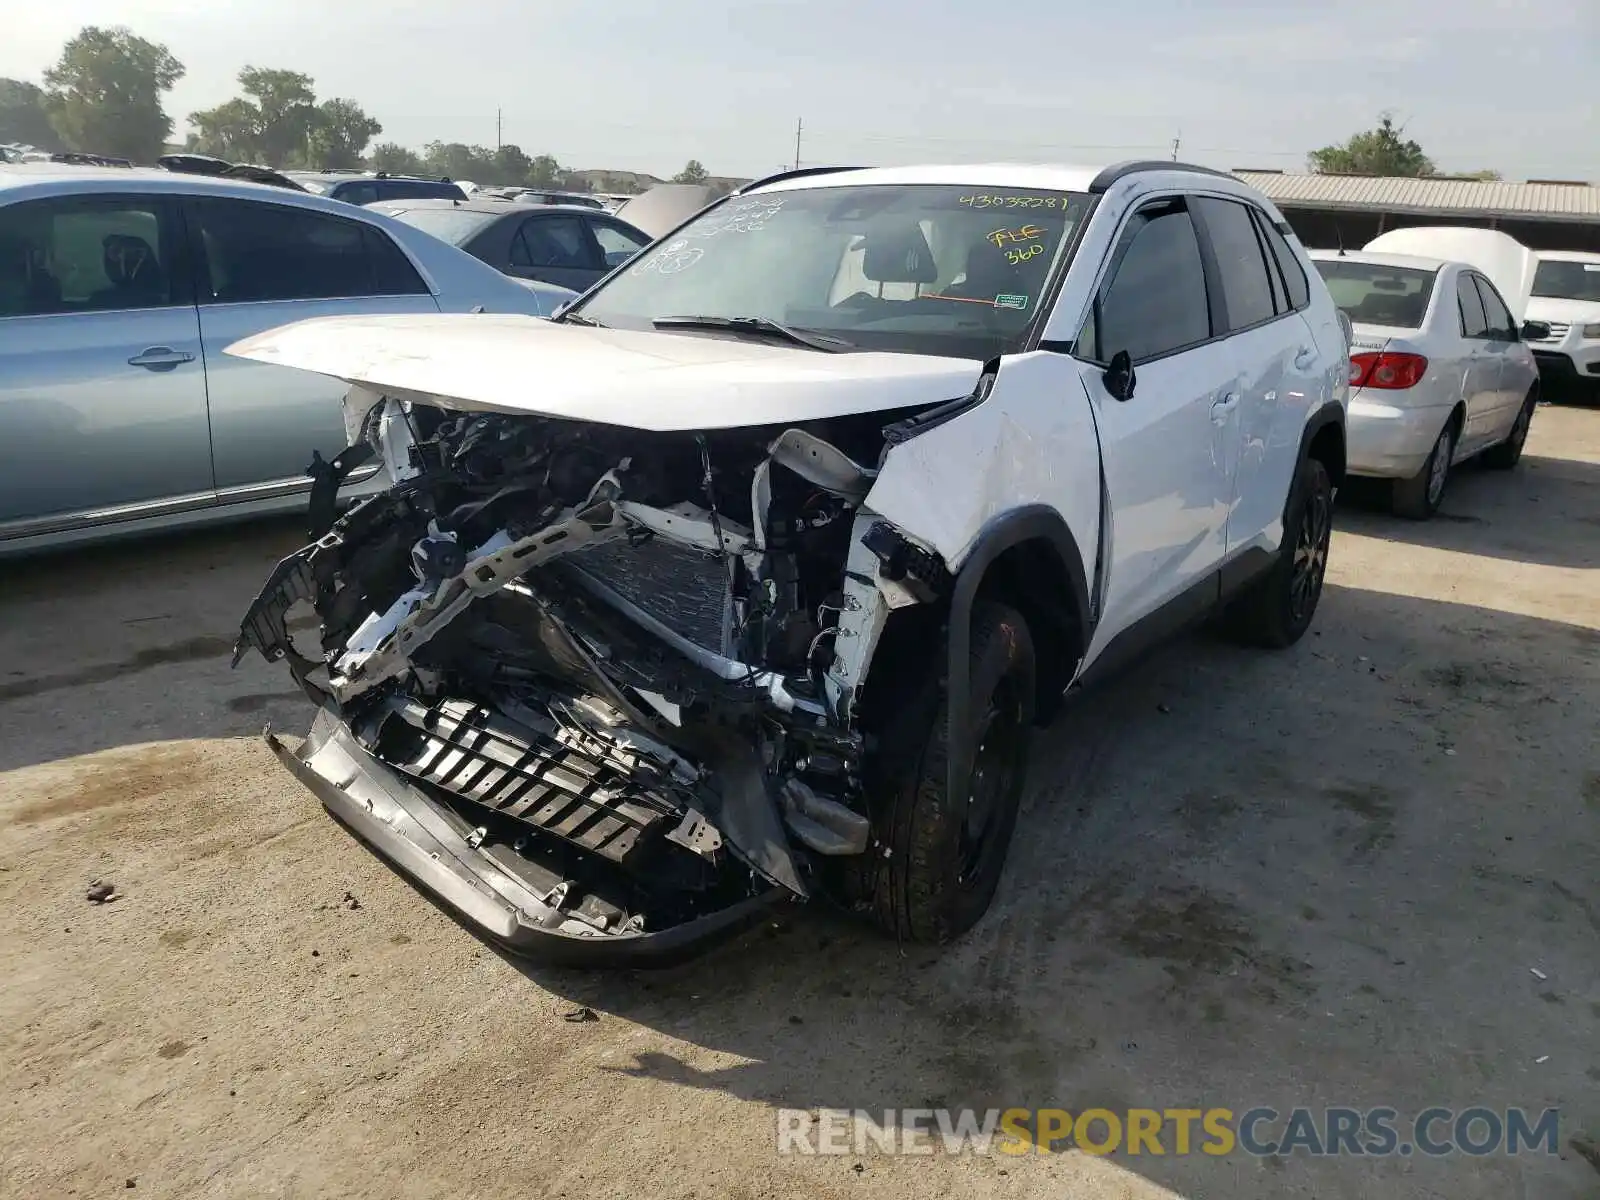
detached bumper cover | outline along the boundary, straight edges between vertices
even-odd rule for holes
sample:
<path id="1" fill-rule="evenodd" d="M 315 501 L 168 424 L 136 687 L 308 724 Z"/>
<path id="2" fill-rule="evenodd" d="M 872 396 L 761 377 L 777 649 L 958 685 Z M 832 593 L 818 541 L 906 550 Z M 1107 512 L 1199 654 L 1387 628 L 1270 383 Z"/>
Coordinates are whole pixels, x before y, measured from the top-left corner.
<path id="1" fill-rule="evenodd" d="M 398 870 L 470 928 L 515 955 L 565 966 L 667 966 L 689 957 L 751 925 L 789 893 L 777 887 L 700 918 L 654 932 L 601 933 L 568 917 L 520 878 L 498 865 L 489 850 L 476 847 L 472 828 L 463 818 L 435 803 L 400 774 L 367 753 L 331 709 L 321 709 L 305 742 L 296 750 L 268 730 L 265 740 L 286 767 L 321 800 L 329 812 Z"/>

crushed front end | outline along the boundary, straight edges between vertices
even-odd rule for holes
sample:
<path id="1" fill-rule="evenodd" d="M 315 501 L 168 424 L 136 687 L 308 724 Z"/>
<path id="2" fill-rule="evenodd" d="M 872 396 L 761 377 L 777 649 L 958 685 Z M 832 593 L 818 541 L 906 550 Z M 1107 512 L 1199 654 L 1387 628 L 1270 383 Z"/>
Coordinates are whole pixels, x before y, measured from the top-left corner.
<path id="1" fill-rule="evenodd" d="M 351 417 L 352 431 L 387 464 L 392 488 L 352 507 L 313 542 L 281 562 L 243 620 L 235 663 L 251 648 L 286 665 L 322 711 L 300 747 L 268 735 L 276 753 L 338 819 L 467 923 L 515 952 L 575 963 L 666 963 L 746 924 L 777 902 L 810 897 L 833 862 L 876 852 L 865 778 L 872 737 L 857 717 L 861 688 L 891 610 L 932 600 L 947 583 L 938 556 L 913 544 L 864 506 L 886 439 L 883 413 L 777 428 L 657 433 L 525 414 L 462 412 L 372 395 Z"/>

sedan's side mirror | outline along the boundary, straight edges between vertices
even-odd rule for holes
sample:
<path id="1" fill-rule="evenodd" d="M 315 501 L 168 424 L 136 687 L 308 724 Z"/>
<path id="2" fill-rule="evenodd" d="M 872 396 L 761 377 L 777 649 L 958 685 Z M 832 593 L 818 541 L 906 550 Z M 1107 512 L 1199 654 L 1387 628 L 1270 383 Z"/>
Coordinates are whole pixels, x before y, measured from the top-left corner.
<path id="1" fill-rule="evenodd" d="M 1136 385 L 1136 376 L 1129 352 L 1121 349 L 1113 355 L 1102 376 L 1105 387 L 1109 394 L 1119 401 L 1127 401 L 1133 396 Z"/>
<path id="2" fill-rule="evenodd" d="M 1522 323 L 1521 330 L 1521 336 L 1523 340 L 1532 341 L 1540 341 L 1549 339 L 1552 335 L 1552 329 L 1549 323 L 1540 321 L 1529 320 Z"/>

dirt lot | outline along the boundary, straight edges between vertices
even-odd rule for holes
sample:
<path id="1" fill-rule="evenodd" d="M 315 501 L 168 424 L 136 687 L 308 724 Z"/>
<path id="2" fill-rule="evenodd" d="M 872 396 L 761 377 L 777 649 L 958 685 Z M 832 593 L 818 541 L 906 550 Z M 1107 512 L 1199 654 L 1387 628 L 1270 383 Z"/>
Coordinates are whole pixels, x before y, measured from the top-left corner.
<path id="1" fill-rule="evenodd" d="M 658 975 L 586 976 L 516 966 L 468 935 L 337 827 L 270 757 L 256 735 L 265 721 L 298 733 L 310 716 L 283 673 L 253 660 L 230 674 L 226 657 L 240 611 L 295 529 L 255 527 L 35 562 L 0 572 L 0 1185 L 1 1195 L 598 1197 L 919 1196 L 1600 1197 L 1600 410 L 1544 408 L 1519 473 L 1464 472 L 1438 521 L 1420 527 L 1346 505 L 1316 633 L 1287 655 L 1248 654 L 1198 636 L 1067 714 L 1036 746 L 1034 783 L 997 908 L 970 938 L 942 951 L 899 947 L 840 917 L 798 910 L 696 964 Z M 1560 1156 L 1283 1160 L 1235 1156 L 778 1157 L 775 1108 L 1338 1106 L 1561 1107 Z M 91 906 L 85 887 L 112 879 L 122 899 Z M 598 1021 L 562 1019 L 586 1004 Z"/>

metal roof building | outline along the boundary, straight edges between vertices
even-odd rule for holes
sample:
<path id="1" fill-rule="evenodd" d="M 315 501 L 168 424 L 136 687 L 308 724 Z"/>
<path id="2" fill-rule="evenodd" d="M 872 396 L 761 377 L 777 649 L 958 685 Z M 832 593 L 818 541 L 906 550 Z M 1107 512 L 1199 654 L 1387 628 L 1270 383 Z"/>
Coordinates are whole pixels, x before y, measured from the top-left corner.
<path id="1" fill-rule="evenodd" d="M 1357 248 L 1388 229 L 1420 225 L 1465 225 L 1500 229 L 1535 249 L 1600 251 L 1600 186 L 1580 181 L 1481 181 L 1453 177 L 1411 178 L 1303 174 L 1236 169 L 1234 175 L 1266 194 L 1281 209 L 1304 243 L 1312 248 Z"/>

